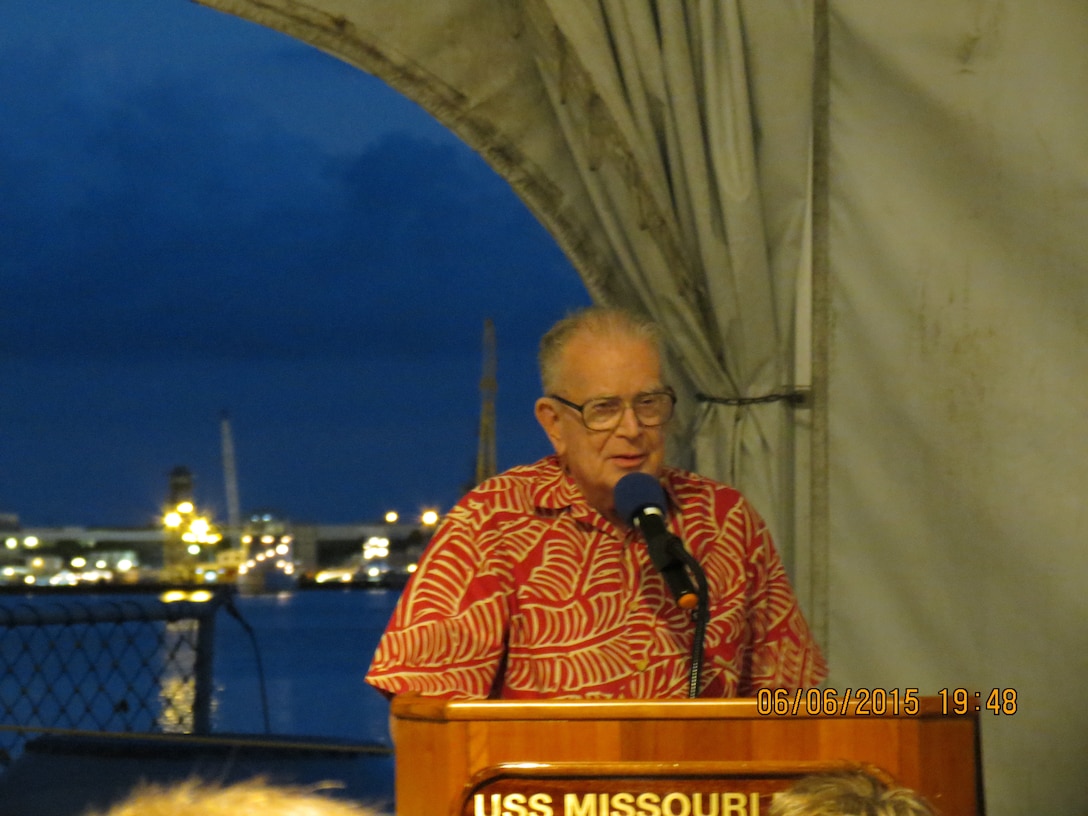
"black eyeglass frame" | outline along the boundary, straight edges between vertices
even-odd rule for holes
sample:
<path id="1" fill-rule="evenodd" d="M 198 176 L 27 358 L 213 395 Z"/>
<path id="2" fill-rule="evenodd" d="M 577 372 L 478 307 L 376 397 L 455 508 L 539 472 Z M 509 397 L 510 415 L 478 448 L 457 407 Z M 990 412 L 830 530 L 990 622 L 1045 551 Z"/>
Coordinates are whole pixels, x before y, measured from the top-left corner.
<path id="1" fill-rule="evenodd" d="M 645 428 L 655 428 L 664 426 L 673 418 L 677 399 L 675 391 L 667 385 L 664 389 L 639 393 L 631 400 L 624 400 L 618 397 L 597 397 L 587 400 L 580 405 L 553 393 L 549 397 L 578 412 L 583 425 L 588 430 L 596 432 L 612 430 L 620 425 L 624 413 L 628 407 L 632 409 L 639 424 Z M 611 399 L 620 399 L 623 409 L 618 413 L 615 423 L 606 427 L 595 428 L 590 426 L 586 420 L 584 411 L 586 406 L 592 403 Z M 636 404 L 638 399 L 652 396 L 666 396 L 670 398 L 671 402 L 668 415 L 664 420 L 655 424 L 647 424 L 639 414 Z"/>

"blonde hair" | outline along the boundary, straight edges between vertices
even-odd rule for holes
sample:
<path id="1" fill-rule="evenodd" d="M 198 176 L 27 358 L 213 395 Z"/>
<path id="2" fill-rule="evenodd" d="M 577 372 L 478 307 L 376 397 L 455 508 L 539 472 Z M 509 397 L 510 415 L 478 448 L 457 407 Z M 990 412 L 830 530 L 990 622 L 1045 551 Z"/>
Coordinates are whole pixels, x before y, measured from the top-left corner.
<path id="1" fill-rule="evenodd" d="M 180 783 L 160 784 L 143 783 L 123 800 L 115 804 L 108 811 L 90 813 L 85 816 L 379 816 L 379 811 L 357 803 L 322 795 L 314 788 L 271 785 L 261 778 L 224 785 L 193 778 Z"/>
<path id="2" fill-rule="evenodd" d="M 863 771 L 810 775 L 799 780 L 787 790 L 774 796 L 768 816 L 937 816 L 936 812 L 920 794 L 906 788 L 889 786 L 873 775 Z"/>
<path id="3" fill-rule="evenodd" d="M 558 389 L 560 374 L 560 363 L 563 352 L 572 338 L 584 332 L 600 336 L 622 335 L 648 341 L 662 355 L 661 333 L 653 321 L 622 308 L 603 306 L 591 306 L 569 314 L 558 321 L 545 333 L 540 342 L 538 360 L 543 391 L 545 395 L 552 393 Z"/>

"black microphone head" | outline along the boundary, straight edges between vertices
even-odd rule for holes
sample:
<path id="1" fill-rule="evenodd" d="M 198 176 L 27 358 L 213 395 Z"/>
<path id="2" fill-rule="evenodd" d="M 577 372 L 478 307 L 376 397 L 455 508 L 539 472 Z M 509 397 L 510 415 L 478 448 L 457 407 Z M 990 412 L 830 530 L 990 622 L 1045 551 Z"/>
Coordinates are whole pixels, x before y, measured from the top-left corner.
<path id="1" fill-rule="evenodd" d="M 667 502 L 665 492 L 658 480 L 650 474 L 639 472 L 632 472 L 623 476 L 617 483 L 614 489 L 614 504 L 618 515 L 632 526 L 637 515 L 647 507 L 655 508 L 660 514 L 664 515 Z"/>

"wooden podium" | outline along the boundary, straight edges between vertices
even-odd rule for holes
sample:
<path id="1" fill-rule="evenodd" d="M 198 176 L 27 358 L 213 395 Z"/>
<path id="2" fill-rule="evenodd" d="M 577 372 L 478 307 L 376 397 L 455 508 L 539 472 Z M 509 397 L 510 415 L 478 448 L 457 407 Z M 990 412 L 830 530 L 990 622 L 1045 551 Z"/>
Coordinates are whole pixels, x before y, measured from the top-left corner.
<path id="1" fill-rule="evenodd" d="M 916 698 L 916 706 L 876 715 L 853 704 L 824 713 L 818 707 L 810 714 L 806 698 L 783 714 L 774 714 L 766 699 L 635 701 L 453 701 L 409 695 L 395 698 L 392 707 L 396 762 L 397 816 L 757 816 L 766 813 L 772 793 L 807 773 L 863 766 L 887 779 L 922 792 L 944 816 L 983 816 L 977 714 L 944 715 L 939 698 Z"/>

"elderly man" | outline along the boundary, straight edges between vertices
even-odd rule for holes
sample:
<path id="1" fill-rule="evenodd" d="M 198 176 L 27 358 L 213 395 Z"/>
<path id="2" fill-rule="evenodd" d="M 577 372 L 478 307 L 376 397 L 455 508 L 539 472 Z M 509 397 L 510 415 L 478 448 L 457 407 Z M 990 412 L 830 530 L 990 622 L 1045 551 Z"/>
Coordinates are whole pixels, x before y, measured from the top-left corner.
<path id="1" fill-rule="evenodd" d="M 463 498 L 444 519 L 395 610 L 366 679 L 387 694 L 414 692 L 451 698 L 658 698 L 687 696 L 693 628 L 691 615 L 676 604 L 651 561 L 640 535 L 616 514 L 612 492 L 622 476 L 637 471 L 658 478 L 668 498 L 668 526 L 701 564 L 710 592 L 700 695 L 710 697 L 753 695 L 759 688 L 795 688 L 819 684 L 827 668 L 810 634 L 763 521 L 735 489 L 664 465 L 665 429 L 674 412 L 675 396 L 662 379 L 658 337 L 653 326 L 623 311 L 595 307 L 559 321 L 541 341 L 540 366 L 545 395 L 536 402 L 536 416 L 555 449 L 553 456 L 490 478 Z"/>

